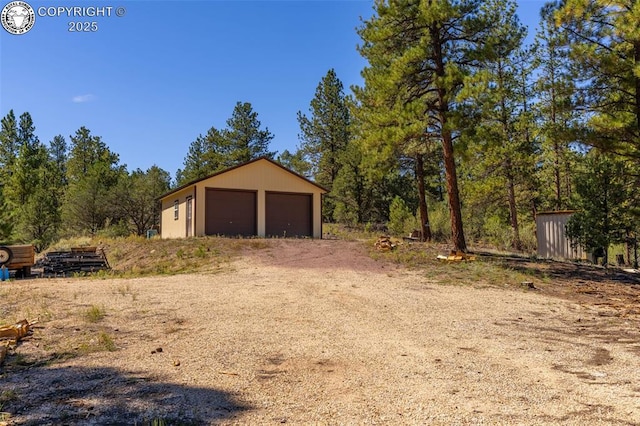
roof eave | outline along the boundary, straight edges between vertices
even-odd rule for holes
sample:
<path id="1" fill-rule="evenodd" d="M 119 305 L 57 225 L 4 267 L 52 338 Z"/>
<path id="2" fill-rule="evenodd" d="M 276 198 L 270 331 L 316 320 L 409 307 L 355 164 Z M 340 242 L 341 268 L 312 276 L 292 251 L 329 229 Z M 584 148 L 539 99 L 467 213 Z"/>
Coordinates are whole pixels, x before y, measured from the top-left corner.
<path id="1" fill-rule="evenodd" d="M 324 193 L 328 193 L 330 191 L 325 188 L 305 177 L 287 168 L 281 164 L 265 156 L 262 156 L 257 158 L 225 169 L 214 173 L 205 177 L 194 180 L 180 186 L 158 197 L 157 200 L 162 200 L 172 195 L 173 194 L 181 191 L 200 182 L 245 166 L 261 160 L 266 160 L 299 178 L 309 183 L 323 191 Z"/>

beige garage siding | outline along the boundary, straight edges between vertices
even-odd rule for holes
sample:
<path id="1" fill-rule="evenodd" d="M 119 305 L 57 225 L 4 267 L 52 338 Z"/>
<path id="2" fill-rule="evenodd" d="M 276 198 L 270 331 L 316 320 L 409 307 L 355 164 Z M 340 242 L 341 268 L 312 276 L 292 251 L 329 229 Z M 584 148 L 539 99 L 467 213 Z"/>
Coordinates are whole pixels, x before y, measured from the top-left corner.
<path id="1" fill-rule="evenodd" d="M 196 187 L 192 186 L 181 191 L 174 193 L 167 197 L 162 199 L 161 229 L 160 231 L 162 238 L 182 238 L 188 236 L 186 216 L 187 214 L 187 202 L 190 198 L 195 208 L 196 201 L 194 196 Z M 191 228 L 191 235 L 193 235 L 195 230 L 192 221 Z M 175 216 L 175 208 L 177 202 L 177 219 Z"/>
<path id="2" fill-rule="evenodd" d="M 254 191 L 256 195 L 256 235 L 265 237 L 266 231 L 266 192 L 274 192 L 311 195 L 312 205 L 312 236 L 317 239 L 322 237 L 321 205 L 322 201 L 322 195 L 328 191 L 270 160 L 261 158 L 197 181 L 175 192 L 165 195 L 162 199 L 163 212 L 161 233 L 163 238 L 173 238 L 186 236 L 186 225 L 181 218 L 173 222 L 173 213 L 171 209 L 175 200 L 179 200 L 179 214 L 182 218 L 183 205 L 189 196 L 193 197 L 194 214 L 193 229 L 196 236 L 206 236 L 206 194 L 208 189 L 226 189 L 240 191 Z"/>

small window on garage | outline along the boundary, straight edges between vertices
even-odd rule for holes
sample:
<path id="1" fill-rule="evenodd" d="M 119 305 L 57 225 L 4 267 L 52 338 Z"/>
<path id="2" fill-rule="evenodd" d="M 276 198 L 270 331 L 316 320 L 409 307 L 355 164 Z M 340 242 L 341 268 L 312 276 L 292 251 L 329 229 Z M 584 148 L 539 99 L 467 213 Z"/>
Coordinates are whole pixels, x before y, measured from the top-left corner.
<path id="1" fill-rule="evenodd" d="M 179 218 L 179 201 L 177 200 L 175 201 L 174 202 L 174 220 L 178 220 Z"/>

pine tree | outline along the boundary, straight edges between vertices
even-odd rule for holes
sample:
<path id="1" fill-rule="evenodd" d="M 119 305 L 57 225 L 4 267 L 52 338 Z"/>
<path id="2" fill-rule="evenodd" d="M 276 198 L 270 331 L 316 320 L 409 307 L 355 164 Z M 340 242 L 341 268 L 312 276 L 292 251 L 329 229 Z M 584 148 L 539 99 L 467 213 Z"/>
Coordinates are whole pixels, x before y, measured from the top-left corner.
<path id="1" fill-rule="evenodd" d="M 223 132 L 223 137 L 227 144 L 226 148 L 223 152 L 223 162 L 226 167 L 238 165 L 263 156 L 270 158 L 274 157 L 275 153 L 268 150 L 270 141 L 275 137 L 269 132 L 268 128 L 261 130 L 261 124 L 258 118 L 258 114 L 253 109 L 250 103 L 246 102 L 237 102 L 231 117 L 226 121 L 227 127 Z"/>
<path id="2" fill-rule="evenodd" d="M 487 213 L 487 197 L 496 196 L 494 209 L 501 210 L 506 207 L 506 216 L 511 229 L 512 238 L 511 247 L 516 250 L 522 250 L 522 244 L 520 235 L 518 195 L 526 191 L 528 178 L 533 174 L 535 146 L 527 133 L 522 131 L 523 117 L 528 100 L 523 95 L 520 79 L 522 70 L 527 67 L 526 59 L 521 49 L 526 30 L 520 23 L 515 12 L 517 6 L 510 0 L 494 0 L 482 4 L 488 14 L 492 11 L 499 17 L 491 31 L 494 49 L 485 58 L 485 66 L 483 71 L 477 75 L 475 85 L 466 89 L 470 100 L 475 100 L 479 106 L 475 119 L 478 123 L 468 137 L 467 159 L 468 190 L 471 199 L 478 203 L 484 204 Z M 487 219 L 493 218 L 490 214 L 482 214 Z M 479 209 L 472 207 L 475 217 Z"/>
<path id="3" fill-rule="evenodd" d="M 9 241 L 12 237 L 14 226 L 13 222 L 15 213 L 6 198 L 5 189 L 13 173 L 14 165 L 18 152 L 18 128 L 16 118 L 12 109 L 1 121 L 0 136 L 0 241 Z"/>
<path id="4" fill-rule="evenodd" d="M 13 165 L 18 154 L 19 143 L 18 140 L 18 124 L 13 110 L 10 110 L 8 114 L 1 119 L 0 138 L 0 191 L 9 179 L 13 169 Z"/>
<path id="5" fill-rule="evenodd" d="M 424 119 L 421 112 L 417 112 L 405 105 L 398 105 L 394 111 L 387 111 L 376 106 L 376 102 L 369 97 L 374 95 L 371 90 L 354 88 L 355 92 L 362 102 L 353 106 L 354 123 L 353 127 L 358 129 L 356 140 L 363 145 L 367 153 L 365 169 L 372 172 L 371 178 L 377 181 L 395 173 L 412 173 L 415 181 L 412 189 L 418 198 L 419 221 L 423 240 L 429 241 L 431 237 L 427 199 L 427 194 L 432 192 L 432 181 L 439 178 L 442 161 L 442 150 L 437 138 L 422 125 Z M 405 193 L 403 197 L 410 196 Z"/>
<path id="6" fill-rule="evenodd" d="M 55 165 L 50 159 L 48 150 L 37 138 L 33 121 L 29 113 L 25 112 L 20 117 L 15 139 L 16 154 L 11 163 L 8 179 L 5 183 L 3 192 L 6 196 L 6 203 L 12 213 L 11 226 L 14 240 L 34 244 L 37 251 L 42 250 L 56 238 L 60 222 L 60 202 L 61 192 L 57 190 L 59 186 L 58 174 Z"/>
<path id="7" fill-rule="evenodd" d="M 484 65 L 483 59 L 492 52 L 496 40 L 491 39 L 490 29 L 496 24 L 488 18 L 496 14 L 488 14 L 480 8 L 481 2 L 473 0 L 403 0 L 390 2 L 379 0 L 375 3 L 376 14 L 359 29 L 359 33 L 364 42 L 359 51 L 370 63 L 362 74 L 365 80 L 365 88 L 356 91 L 356 96 L 361 105 L 372 113 L 369 122 L 378 127 L 385 128 L 391 123 L 396 132 L 398 127 L 389 116 L 400 117 L 400 124 L 406 124 L 407 132 L 423 132 L 426 141 L 435 139 L 441 142 L 450 214 L 453 245 L 456 250 L 466 251 L 466 243 L 463 228 L 454 142 L 462 130 L 458 112 L 465 106 L 456 99 L 469 77 Z"/>
<path id="8" fill-rule="evenodd" d="M 0 243 L 7 243 L 11 238 L 13 231 L 13 224 L 9 208 L 7 204 L 1 190 L 0 193 Z"/>
<path id="9" fill-rule="evenodd" d="M 170 174 L 155 165 L 145 171 L 138 169 L 128 174 L 123 174 L 118 184 L 114 190 L 114 203 L 120 217 L 127 223 L 133 233 L 137 235 L 144 235 L 147 230 L 160 224 L 160 206 L 157 198 L 167 192 L 170 186 Z"/>
<path id="10" fill-rule="evenodd" d="M 640 71 L 640 34 L 638 30 L 639 14 L 637 0 L 568 0 L 560 5 L 555 13 L 556 22 L 569 41 L 572 63 L 576 69 L 575 78 L 580 100 L 579 108 L 584 111 L 583 119 L 586 123 L 586 131 L 581 135 L 584 142 L 602 149 L 636 159 L 640 159 Z"/>
<path id="11" fill-rule="evenodd" d="M 577 92 L 570 60 L 568 38 L 566 33 L 556 28 L 554 15 L 555 5 L 549 2 L 543 9 L 536 40 L 537 46 L 535 57 L 538 73 L 536 88 L 538 99 L 536 106 L 538 117 L 539 135 L 542 147 L 541 158 L 542 169 L 541 174 L 543 188 L 553 189 L 547 208 L 564 209 L 569 208 L 572 191 L 571 173 L 575 157 L 570 148 L 570 144 L 575 141 L 575 130 L 578 124 L 575 94 Z"/>
<path id="12" fill-rule="evenodd" d="M 606 1 L 602 0 L 567 0 L 559 5 L 554 14 L 556 24 L 566 36 L 569 43 L 571 63 L 575 70 L 573 75 L 578 94 L 577 107 L 580 111 L 581 127 L 576 137 L 580 142 L 598 148 L 600 152 L 617 155 L 613 162 L 623 161 L 628 175 L 634 178 L 635 188 L 639 184 L 640 156 L 640 35 L 639 27 L 640 15 L 637 0 Z M 636 191 L 630 191 L 623 204 L 628 233 L 637 233 L 640 214 L 640 203 Z M 601 229 L 604 234 L 608 229 Z"/>
<path id="13" fill-rule="evenodd" d="M 311 171 L 312 170 L 312 166 L 309 162 L 305 160 L 302 152 L 299 148 L 295 153 L 291 153 L 289 150 L 285 150 L 277 156 L 277 161 L 285 167 L 309 179 L 313 178 Z"/>
<path id="14" fill-rule="evenodd" d="M 32 172 L 38 179 L 38 183 L 34 189 L 32 195 L 20 210 L 21 222 L 21 240 L 34 244 L 36 251 L 41 251 L 55 241 L 58 236 L 61 223 L 61 203 L 60 172 L 53 161 L 47 158 L 47 150 L 43 147 L 40 155 L 45 159 L 40 167 Z"/>
<path id="15" fill-rule="evenodd" d="M 68 153 L 67 152 L 68 148 L 65 139 L 62 135 L 56 135 L 49 145 L 49 156 L 57 175 L 57 185 L 62 188 L 67 185 L 67 171 L 66 166 Z"/>
<path id="16" fill-rule="evenodd" d="M 371 214 L 368 204 L 372 201 L 368 193 L 369 185 L 365 178 L 365 174 L 362 169 L 363 164 L 362 161 L 363 154 L 359 146 L 354 143 L 349 143 L 340 158 L 341 167 L 333 183 L 332 198 L 334 208 L 331 219 L 335 220 L 339 222 L 354 225 L 363 223 L 371 218 L 366 217 L 367 213 Z"/>
<path id="17" fill-rule="evenodd" d="M 29 113 L 25 112 L 20 117 L 17 135 L 17 155 L 13 161 L 11 168 L 11 175 L 6 182 L 6 186 L 4 190 L 7 200 L 14 209 L 18 209 L 27 202 L 28 198 L 32 195 L 38 183 L 38 179 L 37 174 L 32 172 L 42 166 L 47 159 L 45 150 L 35 134 L 35 127 L 32 119 Z"/>
<path id="18" fill-rule="evenodd" d="M 70 136 L 71 144 L 66 166 L 67 176 L 69 183 L 73 183 L 83 179 L 96 164 L 105 164 L 109 168 L 118 168 L 119 155 L 109 150 L 109 149 L 100 136 L 92 136 L 90 130 L 83 126 L 77 130 L 74 136 Z M 108 186 L 115 184 L 116 176 L 105 176 L 109 180 L 104 184 Z"/>
<path id="19" fill-rule="evenodd" d="M 349 109 L 343 89 L 343 85 L 337 76 L 334 69 L 330 69 L 317 86 L 314 98 L 310 102 L 309 117 L 299 111 L 297 115 L 301 131 L 299 137 L 302 143 L 300 150 L 306 162 L 312 166 L 313 179 L 319 184 L 331 191 L 334 183 L 342 166 L 341 158 L 351 140 L 349 128 L 351 122 Z M 325 221 L 330 221 L 334 219 L 335 202 L 332 195 L 341 196 L 333 193 L 323 202 L 323 216 Z"/>
<path id="20" fill-rule="evenodd" d="M 268 151 L 268 145 L 274 136 L 266 129 L 260 130 L 261 124 L 257 117 L 257 113 L 253 111 L 251 104 L 238 102 L 235 107 L 231 117 L 227 121 L 227 128 L 221 130 L 211 127 L 205 136 L 200 135 L 190 145 L 188 153 L 184 160 L 184 168 L 177 171 L 176 176 L 177 184 L 182 185 L 191 181 L 203 178 L 218 171 L 264 156 L 272 159 L 276 153 Z"/>
<path id="21" fill-rule="evenodd" d="M 124 166 L 119 165 L 119 157 L 109 149 L 99 136 L 92 136 L 89 129 L 82 127 L 77 130 L 75 135 L 70 137 L 71 147 L 66 165 L 67 171 L 68 187 L 65 197 L 63 216 L 67 229 L 77 233 L 89 232 L 92 236 L 99 230 L 103 228 L 111 221 L 116 220 L 112 197 L 110 193 L 117 183 L 120 177 L 125 171 Z"/>
<path id="22" fill-rule="evenodd" d="M 630 175 L 625 163 L 609 155 L 600 153 L 595 148 L 587 156 L 583 169 L 577 172 L 575 176 L 575 183 L 579 210 L 570 219 L 567 225 L 567 234 L 574 242 L 590 252 L 602 251 L 605 266 L 608 262 L 607 250 L 613 242 L 623 242 L 632 223 L 629 219 L 628 203 L 631 198 L 630 191 L 635 190 L 630 184 Z"/>
<path id="23" fill-rule="evenodd" d="M 405 231 L 405 225 L 409 219 L 413 216 L 406 203 L 400 196 L 396 196 L 392 201 L 389 211 L 389 229 L 393 234 L 398 235 L 402 235 Z"/>
<path id="24" fill-rule="evenodd" d="M 199 135 L 190 145 L 187 155 L 184 160 L 184 168 L 178 172 L 176 177 L 179 185 L 203 178 L 225 168 L 230 162 L 225 160 L 225 153 L 228 149 L 229 143 L 224 137 L 222 132 L 212 126 L 205 136 Z"/>

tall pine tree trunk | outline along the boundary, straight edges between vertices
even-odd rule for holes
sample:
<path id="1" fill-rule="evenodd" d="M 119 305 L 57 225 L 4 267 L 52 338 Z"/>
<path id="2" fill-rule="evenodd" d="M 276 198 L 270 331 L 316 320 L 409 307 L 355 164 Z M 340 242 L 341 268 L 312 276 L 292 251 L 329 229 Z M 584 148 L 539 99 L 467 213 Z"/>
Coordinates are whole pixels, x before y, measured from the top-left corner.
<path id="1" fill-rule="evenodd" d="M 506 171 L 508 203 L 509 207 L 510 224 L 512 229 L 512 248 L 518 251 L 521 251 L 521 242 L 519 233 L 518 218 L 515 190 L 515 177 L 513 171 L 512 153 L 507 151 L 505 161 L 503 166 Z M 506 144 L 513 138 L 512 128 L 510 125 L 509 114 L 507 104 L 507 100 L 504 94 L 500 98 L 501 122 Z M 500 61 L 498 70 L 499 84 L 500 87 L 505 87 L 505 77 L 502 62 Z"/>
<path id="2" fill-rule="evenodd" d="M 418 189 L 421 232 L 421 241 L 431 241 L 432 237 L 429 222 L 428 209 L 426 201 L 425 184 L 424 159 L 423 154 L 418 154 L 416 157 L 416 177 Z"/>
<path id="3" fill-rule="evenodd" d="M 443 154 L 445 170 L 445 176 L 448 195 L 451 225 L 452 241 L 454 245 L 454 250 L 459 251 L 466 252 L 467 249 L 464 234 L 460 200 L 458 188 L 456 167 L 454 154 L 453 141 L 453 136 L 448 124 L 449 106 L 446 89 L 440 86 L 437 90 L 437 108 L 443 147 Z M 433 42 L 435 66 L 435 73 L 438 78 L 443 79 L 446 77 L 445 65 L 445 58 L 443 50 L 443 43 L 441 39 L 438 24 L 431 25 L 430 31 Z"/>
<path id="4" fill-rule="evenodd" d="M 557 139 L 554 139 L 553 145 L 554 153 L 554 178 L 556 197 L 556 209 L 558 210 L 562 209 L 561 173 L 560 168 L 560 158 L 561 154 L 560 149 L 561 149 Z M 555 79 L 555 68 L 551 68 L 551 117 L 552 129 L 557 129 L 556 97 L 555 88 L 556 84 Z M 551 137 L 557 138 L 557 135 L 552 135 Z"/>
<path id="5" fill-rule="evenodd" d="M 449 202 L 452 238 L 454 246 L 454 250 L 466 252 L 467 249 L 464 235 L 460 201 L 457 180 L 457 174 L 454 156 L 452 136 L 451 131 L 446 129 L 446 116 L 441 113 L 442 127 L 443 154 L 445 167 L 445 176 Z"/>
<path id="6" fill-rule="evenodd" d="M 634 77 L 635 83 L 635 104 L 636 124 L 638 132 L 637 136 L 640 138 L 640 76 L 636 73 Z M 636 40 L 634 43 L 634 61 L 637 69 L 640 64 L 640 40 Z M 640 156 L 640 143 L 640 139 L 636 141 L 636 150 L 639 151 L 638 153 Z"/>
<path id="7" fill-rule="evenodd" d="M 556 198 L 556 209 L 561 211 L 562 207 L 561 175 L 560 166 L 560 150 L 559 145 L 556 140 L 554 143 L 554 175 Z"/>
<path id="8" fill-rule="evenodd" d="M 522 245 L 519 232 L 518 216 L 517 209 L 515 190 L 515 184 L 513 174 L 509 172 L 507 174 L 507 181 L 508 199 L 510 219 L 510 223 L 513 233 L 512 248 L 518 251 L 522 250 Z M 511 169 L 511 162 L 507 160 L 506 168 L 509 170 Z"/>

